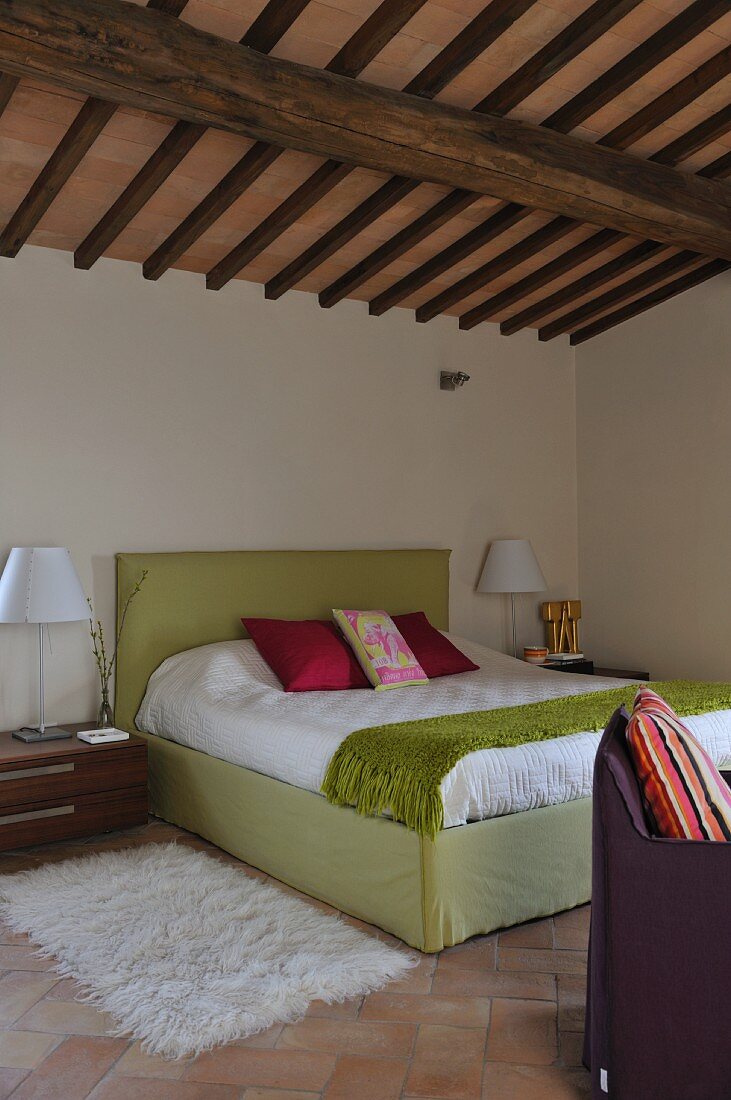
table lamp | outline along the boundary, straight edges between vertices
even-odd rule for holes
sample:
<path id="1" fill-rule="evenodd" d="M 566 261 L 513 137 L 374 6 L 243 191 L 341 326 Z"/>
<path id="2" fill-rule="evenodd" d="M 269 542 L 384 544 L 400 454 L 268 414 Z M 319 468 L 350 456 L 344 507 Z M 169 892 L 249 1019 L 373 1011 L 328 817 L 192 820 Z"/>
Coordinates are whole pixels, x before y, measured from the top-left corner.
<path id="1" fill-rule="evenodd" d="M 25 742 L 35 742 L 69 738 L 73 734 L 56 726 L 46 727 L 44 703 L 44 664 L 43 627 L 49 623 L 88 620 L 90 613 L 82 587 L 68 550 L 64 548 L 17 548 L 12 548 L 0 580 L 0 623 L 38 623 L 40 685 L 39 686 L 40 720 L 37 727 L 25 727 L 13 732 L 13 737 Z"/>
<path id="2" fill-rule="evenodd" d="M 503 593 L 511 594 L 513 657 L 517 655 L 515 604 L 515 594 L 525 592 L 538 592 L 546 589 L 546 582 L 529 540 L 525 539 L 508 539 L 492 541 L 478 586 L 478 592 Z"/>

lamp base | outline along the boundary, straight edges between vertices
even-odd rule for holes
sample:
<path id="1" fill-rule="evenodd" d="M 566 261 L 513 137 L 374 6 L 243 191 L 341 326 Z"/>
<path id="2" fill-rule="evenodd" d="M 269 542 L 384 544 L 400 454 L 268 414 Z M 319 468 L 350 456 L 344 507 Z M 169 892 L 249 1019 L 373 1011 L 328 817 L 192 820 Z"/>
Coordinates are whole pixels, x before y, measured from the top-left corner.
<path id="1" fill-rule="evenodd" d="M 58 727 L 48 727 L 42 732 L 36 728 L 25 727 L 12 732 L 12 737 L 26 743 L 33 743 L 50 741 L 70 738 L 74 735 L 69 731 Z"/>

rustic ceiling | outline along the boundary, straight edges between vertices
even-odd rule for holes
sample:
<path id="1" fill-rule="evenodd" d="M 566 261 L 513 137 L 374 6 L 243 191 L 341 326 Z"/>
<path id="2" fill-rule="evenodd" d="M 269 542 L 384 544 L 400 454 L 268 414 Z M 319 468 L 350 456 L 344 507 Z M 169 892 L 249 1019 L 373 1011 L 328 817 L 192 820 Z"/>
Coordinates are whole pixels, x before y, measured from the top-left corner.
<path id="1" fill-rule="evenodd" d="M 369 302 L 372 314 L 397 306 L 414 310 L 420 322 L 442 313 L 459 316 L 461 328 L 499 321 L 505 334 L 533 326 L 544 340 L 569 331 L 575 344 L 730 266 L 727 261 L 474 194 L 331 162 L 123 106 L 117 107 L 28 78 L 0 77 L 0 254 L 12 257 L 25 242 L 74 252 L 78 267 L 90 267 L 100 255 L 141 263 L 148 278 L 162 278 L 169 266 L 206 274 L 213 290 L 235 277 L 264 284 L 269 298 L 294 288 L 318 293 L 323 307 L 347 297 Z M 332 0 L 273 0 L 153 0 L 152 5 L 198 28 L 261 51 L 391 89 L 403 89 L 452 105 L 539 124 L 695 174 L 722 180 L 731 172 L 731 6 L 728 0 L 495 0 Z"/>

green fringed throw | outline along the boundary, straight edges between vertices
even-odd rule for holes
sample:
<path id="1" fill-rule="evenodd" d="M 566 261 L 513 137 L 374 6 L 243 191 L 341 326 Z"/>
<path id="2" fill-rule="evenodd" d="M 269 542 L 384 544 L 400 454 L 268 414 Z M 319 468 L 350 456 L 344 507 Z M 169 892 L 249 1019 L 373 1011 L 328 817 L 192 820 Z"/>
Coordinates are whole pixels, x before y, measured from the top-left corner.
<path id="1" fill-rule="evenodd" d="M 476 750 L 514 746 L 604 728 L 615 709 L 623 704 L 631 708 L 638 685 L 633 685 L 498 709 L 457 714 L 391 724 L 355 731 L 346 738 L 332 758 L 321 790 L 333 804 L 354 806 L 363 815 L 378 815 L 389 809 L 394 819 L 433 839 L 443 826 L 444 810 L 440 789 L 441 781 L 464 756 Z M 668 681 L 649 684 L 681 717 L 731 708 L 731 684 L 687 681 Z"/>

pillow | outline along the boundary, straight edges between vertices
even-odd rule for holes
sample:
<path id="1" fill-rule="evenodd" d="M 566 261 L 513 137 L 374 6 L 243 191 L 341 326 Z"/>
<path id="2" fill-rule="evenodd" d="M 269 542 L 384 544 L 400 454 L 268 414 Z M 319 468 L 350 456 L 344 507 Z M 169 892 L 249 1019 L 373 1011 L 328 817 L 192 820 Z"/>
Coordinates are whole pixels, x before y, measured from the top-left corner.
<path id="1" fill-rule="evenodd" d="M 310 620 L 295 621 L 246 617 L 241 620 L 261 655 L 282 683 L 285 691 L 290 692 L 340 690 L 370 687 L 369 682 L 350 648 L 334 624 L 326 621 Z"/>
<path id="2" fill-rule="evenodd" d="M 637 694 L 632 715 L 627 727 L 627 741 L 634 767 L 658 835 L 662 837 L 720 841 L 731 840 L 731 791 L 706 752 L 665 701 L 649 688 L 642 687 Z"/>
<path id="3" fill-rule="evenodd" d="M 333 614 L 337 623 L 351 647 L 366 675 L 377 691 L 428 683 L 428 678 L 390 616 L 384 611 L 363 611 L 334 609 Z"/>
<path id="4" fill-rule="evenodd" d="M 479 666 L 474 663 L 437 629 L 432 626 L 424 612 L 418 612 L 393 616 L 393 621 L 409 647 L 415 655 L 426 676 L 430 679 L 471 671 L 479 670 Z"/>

